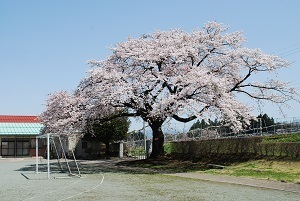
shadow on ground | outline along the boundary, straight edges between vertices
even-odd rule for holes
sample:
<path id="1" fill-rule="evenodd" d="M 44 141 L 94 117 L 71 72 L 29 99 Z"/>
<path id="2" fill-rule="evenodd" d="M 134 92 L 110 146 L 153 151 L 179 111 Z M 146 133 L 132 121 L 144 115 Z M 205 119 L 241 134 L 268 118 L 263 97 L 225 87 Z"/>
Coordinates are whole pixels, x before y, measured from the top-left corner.
<path id="1" fill-rule="evenodd" d="M 88 160 L 79 160 L 77 161 L 79 169 L 81 174 L 113 173 L 143 174 L 149 174 L 172 173 L 185 172 L 195 170 L 203 170 L 207 169 L 206 164 L 200 163 L 202 162 L 183 161 L 166 158 L 153 159 L 139 160 L 132 158 L 122 158 L 124 159 L 116 158 L 110 158 L 112 159 Z M 71 160 L 67 162 L 61 162 L 59 164 L 57 160 L 51 160 L 50 165 L 51 172 L 68 172 L 68 164 L 72 173 L 78 173 L 78 171 L 75 162 Z M 36 171 L 36 164 L 32 163 L 15 171 L 26 172 L 32 172 Z M 47 163 L 39 164 L 39 172 L 47 172 Z"/>
<path id="2" fill-rule="evenodd" d="M 213 164 L 225 166 L 229 165 L 237 161 L 247 161 L 252 157 L 239 155 L 235 156 L 231 155 L 229 156 L 208 156 L 197 160 L 193 159 L 186 158 L 182 158 L 162 157 L 154 159 L 150 159 L 138 160 L 134 158 L 116 158 L 93 160 L 78 160 L 78 166 L 81 174 L 93 174 L 109 172 L 112 173 L 120 173 L 141 174 L 180 173 L 185 172 L 206 170 L 210 168 L 207 164 Z M 62 170 L 67 173 L 70 167 L 71 172 L 78 172 L 75 162 L 72 160 L 68 160 L 68 165 L 65 161 L 61 160 L 59 164 L 57 160 L 53 159 L 51 162 L 51 171 L 55 172 L 54 171 L 58 172 Z M 36 166 L 35 164 L 31 164 L 16 171 L 35 171 Z M 43 161 L 45 163 L 39 164 L 39 171 L 43 172 L 47 172 L 47 165 L 44 159 Z"/>

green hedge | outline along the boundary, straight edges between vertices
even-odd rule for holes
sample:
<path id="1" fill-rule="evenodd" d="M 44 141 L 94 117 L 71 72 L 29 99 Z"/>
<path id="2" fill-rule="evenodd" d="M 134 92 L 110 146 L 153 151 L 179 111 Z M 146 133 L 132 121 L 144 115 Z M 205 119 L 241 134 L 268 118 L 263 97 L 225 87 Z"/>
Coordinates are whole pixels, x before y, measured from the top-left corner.
<path id="1" fill-rule="evenodd" d="M 215 139 L 195 141 L 179 141 L 170 143 L 171 154 L 180 156 L 181 155 L 185 156 L 196 157 L 196 158 L 214 154 L 220 155 L 225 154 L 245 154 L 261 156 L 277 156 L 300 157 L 300 142 L 264 142 L 263 137 L 252 137 L 248 138 L 237 138 Z"/>
<path id="2" fill-rule="evenodd" d="M 300 142 L 277 142 L 273 143 L 264 143 L 258 144 L 260 152 L 260 155 L 267 156 L 274 156 L 289 157 L 293 157 L 298 158 L 300 155 Z"/>

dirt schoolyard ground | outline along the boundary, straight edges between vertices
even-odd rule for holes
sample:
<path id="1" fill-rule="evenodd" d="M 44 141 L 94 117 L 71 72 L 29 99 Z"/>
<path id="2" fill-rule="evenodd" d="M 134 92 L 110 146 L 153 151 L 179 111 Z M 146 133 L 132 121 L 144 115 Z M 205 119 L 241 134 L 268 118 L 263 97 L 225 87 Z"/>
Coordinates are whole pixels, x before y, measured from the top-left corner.
<path id="1" fill-rule="evenodd" d="M 124 201 L 139 200 L 193 200 L 202 201 L 220 200 L 224 201 L 235 200 L 244 201 L 277 200 L 300 200 L 300 193 L 296 191 L 294 192 L 242 185 L 224 182 L 203 180 L 194 176 L 182 175 L 171 175 L 148 171 L 138 171 L 120 165 L 116 165 L 121 159 L 86 161 L 79 161 L 79 165 L 82 177 L 68 177 L 64 174 L 55 173 L 54 170 L 57 166 L 57 160 L 51 160 L 51 167 L 53 171 L 51 179 L 47 179 L 47 175 L 42 173 L 38 174 L 35 173 L 35 159 L 29 158 L 21 158 L 11 159 L 5 158 L 0 160 L 0 201 L 37 200 L 56 200 L 84 200 L 88 201 L 93 200 L 120 200 Z M 40 159 L 40 171 L 46 171 L 46 159 Z M 252 181 L 259 183 L 259 180 Z"/>

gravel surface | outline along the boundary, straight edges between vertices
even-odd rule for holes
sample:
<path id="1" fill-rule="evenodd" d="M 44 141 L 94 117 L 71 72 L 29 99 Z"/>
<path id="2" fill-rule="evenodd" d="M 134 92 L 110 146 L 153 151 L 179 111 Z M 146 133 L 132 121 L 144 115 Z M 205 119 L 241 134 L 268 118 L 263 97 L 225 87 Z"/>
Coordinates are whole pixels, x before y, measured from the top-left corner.
<path id="1" fill-rule="evenodd" d="M 210 201 L 219 200 L 226 201 L 235 200 L 244 201 L 276 200 L 284 201 L 282 200 L 300 201 L 300 193 L 280 191 L 239 185 L 206 181 L 189 178 L 184 178 L 159 174 L 149 174 L 125 171 L 120 167 L 116 168 L 111 160 L 95 161 L 83 161 L 79 163 L 82 171 L 82 177 L 66 177 L 66 175 L 61 175 L 62 177 L 55 179 L 46 179 L 48 175 L 42 174 L 34 174 L 35 166 L 35 159 L 27 158 L 22 158 L 18 159 L 0 159 L 0 201 L 11 201 L 26 200 L 34 201 L 41 200 L 45 201 L 72 200 L 76 201 L 83 200 L 87 201 L 94 200 L 130 201 L 135 200 L 185 200 Z M 53 159 L 53 168 L 57 163 Z M 58 176 L 60 174 L 53 174 L 52 177 Z M 41 162 L 45 163 L 44 158 Z M 28 179 L 24 178 L 23 173 Z"/>

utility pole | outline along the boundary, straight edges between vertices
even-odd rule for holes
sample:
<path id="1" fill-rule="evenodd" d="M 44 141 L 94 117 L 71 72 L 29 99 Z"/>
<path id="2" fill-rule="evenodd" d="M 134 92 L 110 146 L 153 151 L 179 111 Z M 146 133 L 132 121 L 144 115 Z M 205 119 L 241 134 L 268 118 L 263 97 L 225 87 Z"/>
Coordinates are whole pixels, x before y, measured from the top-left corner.
<path id="1" fill-rule="evenodd" d="M 260 131 L 260 136 L 264 135 L 262 133 L 262 118 L 257 118 L 259 119 Z"/>

